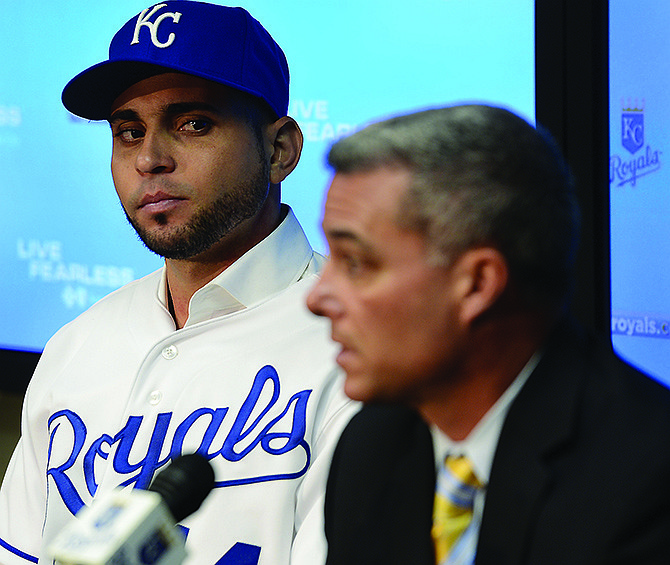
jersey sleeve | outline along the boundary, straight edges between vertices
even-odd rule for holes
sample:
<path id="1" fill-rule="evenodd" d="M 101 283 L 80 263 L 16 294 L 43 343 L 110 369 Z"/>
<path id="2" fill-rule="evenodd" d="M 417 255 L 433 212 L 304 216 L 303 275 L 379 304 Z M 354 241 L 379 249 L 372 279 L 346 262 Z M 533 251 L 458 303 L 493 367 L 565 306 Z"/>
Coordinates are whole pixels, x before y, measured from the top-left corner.
<path id="1" fill-rule="evenodd" d="M 21 436 L 8 465 L 0 491 L 0 562 L 4 565 L 25 565 L 29 563 L 37 563 L 42 539 L 42 531 L 46 502 L 46 482 L 44 473 L 39 472 L 46 468 L 44 457 L 48 450 L 45 434 L 31 428 L 28 405 L 30 396 L 30 391 L 25 397 L 21 420 Z"/>
<path id="2" fill-rule="evenodd" d="M 0 564 L 5 565 L 25 565 L 38 562 L 43 548 L 48 491 L 46 471 L 50 449 L 50 439 L 48 427 L 50 392 L 54 377 L 68 361 L 81 342 L 65 326 L 54 335 L 46 345 L 30 382 L 24 398 L 21 416 L 21 431 L 20 438 L 8 465 L 0 491 Z"/>

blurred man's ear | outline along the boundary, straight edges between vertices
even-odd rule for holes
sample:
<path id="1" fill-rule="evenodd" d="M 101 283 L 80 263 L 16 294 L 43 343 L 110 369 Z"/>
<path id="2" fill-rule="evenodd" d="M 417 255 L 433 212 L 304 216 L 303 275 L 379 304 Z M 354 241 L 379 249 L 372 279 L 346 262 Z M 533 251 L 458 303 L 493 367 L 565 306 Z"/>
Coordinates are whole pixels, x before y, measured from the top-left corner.
<path id="1" fill-rule="evenodd" d="M 458 299 L 460 304 L 459 315 L 461 323 L 467 326 L 471 324 L 494 305 L 507 287 L 509 272 L 506 260 L 498 250 L 488 247 L 482 247 L 466 251 L 457 260 L 453 268 L 457 278 L 457 285 Z"/>

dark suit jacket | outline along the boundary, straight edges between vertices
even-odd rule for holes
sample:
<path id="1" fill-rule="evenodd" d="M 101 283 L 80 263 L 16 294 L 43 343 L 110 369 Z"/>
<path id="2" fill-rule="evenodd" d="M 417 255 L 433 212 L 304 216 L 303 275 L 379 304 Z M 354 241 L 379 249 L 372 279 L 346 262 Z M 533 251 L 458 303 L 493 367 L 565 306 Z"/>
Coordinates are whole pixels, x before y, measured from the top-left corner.
<path id="1" fill-rule="evenodd" d="M 562 324 L 552 337 L 541 360 L 509 410 L 494 457 L 481 526 L 476 563 L 480 565 L 534 564 L 538 565 L 623 564 L 670 564 L 670 391 L 635 370 L 568 324 Z M 355 416 L 343 434 L 335 454 L 327 489 L 325 513 L 329 565 L 384 564 L 434 564 L 430 530 L 435 476 L 432 443 L 428 428 L 414 412 L 401 407 L 368 405 Z"/>

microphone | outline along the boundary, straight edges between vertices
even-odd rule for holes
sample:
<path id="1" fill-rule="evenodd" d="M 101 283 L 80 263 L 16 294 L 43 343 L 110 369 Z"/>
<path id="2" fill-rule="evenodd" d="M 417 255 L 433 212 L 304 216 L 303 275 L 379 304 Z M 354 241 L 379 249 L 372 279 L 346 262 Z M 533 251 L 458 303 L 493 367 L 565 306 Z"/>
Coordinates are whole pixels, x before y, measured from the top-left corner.
<path id="1" fill-rule="evenodd" d="M 57 565 L 181 565 L 186 555 L 184 537 L 174 525 L 197 510 L 214 486 L 214 470 L 205 457 L 197 453 L 180 456 L 157 475 L 147 490 L 135 489 L 115 489 L 96 498 L 89 507 L 84 507 L 56 537 L 47 549 L 49 556 Z"/>

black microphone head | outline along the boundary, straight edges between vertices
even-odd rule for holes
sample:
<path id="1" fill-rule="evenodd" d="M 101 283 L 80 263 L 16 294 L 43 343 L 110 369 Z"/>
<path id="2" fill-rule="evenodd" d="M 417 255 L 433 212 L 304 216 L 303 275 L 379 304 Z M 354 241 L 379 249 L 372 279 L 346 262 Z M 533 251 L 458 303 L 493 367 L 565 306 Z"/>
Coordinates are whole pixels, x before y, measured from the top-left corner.
<path id="1" fill-rule="evenodd" d="M 197 453 L 178 456 L 165 469 L 158 473 L 148 489 L 161 495 L 177 523 L 196 511 L 214 486 L 214 471 L 207 458 Z"/>

